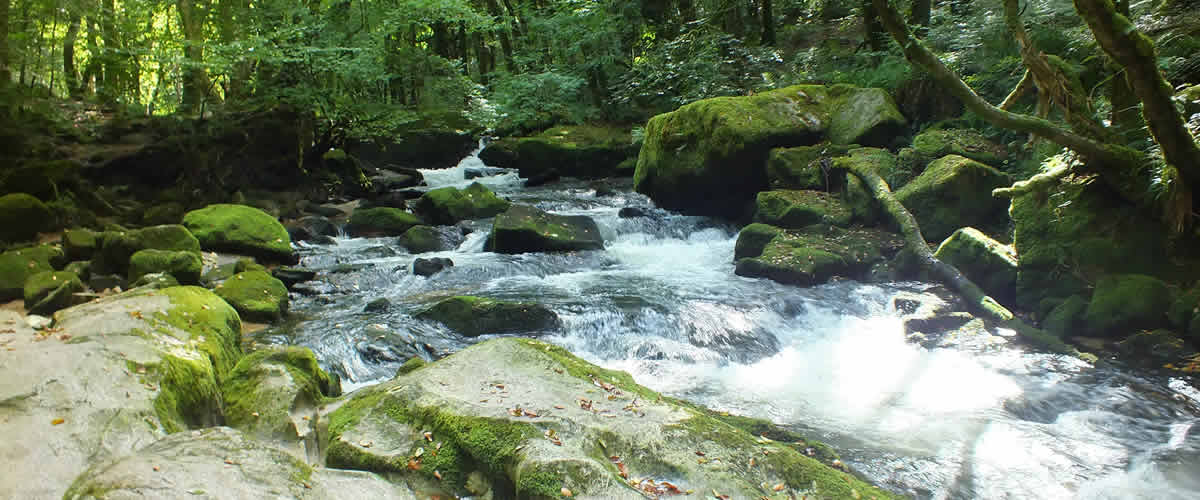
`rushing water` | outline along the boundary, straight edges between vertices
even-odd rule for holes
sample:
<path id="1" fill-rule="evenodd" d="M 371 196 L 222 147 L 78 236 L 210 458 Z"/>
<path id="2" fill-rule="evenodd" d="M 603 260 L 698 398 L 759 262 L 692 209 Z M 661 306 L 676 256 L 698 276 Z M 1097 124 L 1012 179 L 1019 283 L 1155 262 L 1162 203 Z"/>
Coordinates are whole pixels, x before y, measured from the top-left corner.
<path id="1" fill-rule="evenodd" d="M 927 287 L 918 283 L 871 284 L 843 281 L 812 288 L 799 288 L 735 276 L 731 260 L 737 230 L 705 218 L 681 216 L 655 209 L 649 200 L 619 185 L 615 195 L 599 196 L 590 184 L 575 182 L 525 190 L 512 172 L 477 179 L 508 198 L 556 213 L 589 215 L 597 221 L 607 241 L 604 251 L 557 254 L 501 255 L 482 251 L 490 221 L 469 224 L 474 230 L 456 250 L 422 255 L 452 258 L 456 265 L 428 279 L 410 274 L 413 258 L 390 239 L 339 239 L 337 245 L 305 247 L 303 265 L 323 271 L 315 295 L 294 298 L 293 309 L 309 317 L 283 340 L 308 346 L 352 388 L 388 378 L 412 354 L 434 359 L 472 343 L 440 325 L 414 320 L 411 315 L 448 295 L 467 294 L 542 302 L 559 313 L 566 328 L 543 336 L 598 364 L 628 371 L 643 385 L 717 409 L 766 418 L 835 445 L 849 465 L 879 485 L 916 498 L 1120 498 L 1173 499 L 1200 498 L 1200 393 L 1185 381 L 1108 366 L 1093 368 L 1072 358 L 1034 352 L 1006 341 L 1002 331 L 988 341 L 934 349 L 907 342 L 891 297 Z M 430 186 L 467 185 L 463 171 L 484 166 L 474 154 L 456 168 L 424 172 Z M 386 313 L 363 313 L 365 304 L 381 297 L 393 303 Z M 629 206 L 644 208 L 652 217 L 619 218 L 618 209 Z"/>

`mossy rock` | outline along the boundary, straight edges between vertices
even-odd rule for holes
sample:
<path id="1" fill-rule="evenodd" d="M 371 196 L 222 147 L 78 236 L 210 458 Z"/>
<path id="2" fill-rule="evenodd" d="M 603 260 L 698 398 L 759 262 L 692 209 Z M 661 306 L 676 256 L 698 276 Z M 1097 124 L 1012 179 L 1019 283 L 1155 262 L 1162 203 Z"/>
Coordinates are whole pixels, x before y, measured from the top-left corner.
<path id="1" fill-rule="evenodd" d="M 46 271 L 30 276 L 24 285 L 23 294 L 25 306 L 30 313 L 46 316 L 52 315 L 55 311 L 85 302 L 87 299 L 74 294 L 85 292 L 86 288 L 76 273 L 64 271 Z"/>
<path id="2" fill-rule="evenodd" d="M 53 160 L 36 160 L 0 173 L 0 192 L 15 193 L 25 193 L 43 200 L 52 200 L 61 196 L 77 186 L 82 165 L 77 161 L 66 159 L 55 159 Z"/>
<path id="3" fill-rule="evenodd" d="M 243 356 L 222 384 L 225 407 L 226 424 L 262 440 L 296 450 L 302 457 L 311 453 L 318 456 L 322 445 L 318 438 L 319 413 L 316 409 L 329 398 L 341 395 L 340 383 L 320 368 L 312 351 L 306 347 L 284 346 L 270 346 Z"/>
<path id="4" fill-rule="evenodd" d="M 522 178 L 533 178 L 543 176 L 551 170 L 557 170 L 563 176 L 589 179 L 631 174 L 631 170 L 618 168 L 622 163 L 638 155 L 638 146 L 633 143 L 630 129 L 587 125 L 552 127 L 535 136 L 505 138 L 490 142 L 478 156 L 489 166 L 517 169 Z"/>
<path id="5" fill-rule="evenodd" d="M 874 148 L 855 148 L 849 150 L 845 155 L 834 158 L 832 162 L 832 171 L 844 179 L 839 183 L 842 187 L 842 200 L 850 210 L 852 220 L 867 225 L 874 225 L 884 217 L 882 207 L 858 177 L 850 172 L 851 168 L 867 168 L 877 173 L 886 180 L 892 177 L 897 169 L 897 158 L 886 149 Z"/>
<path id="6" fill-rule="evenodd" d="M 215 293 L 231 305 L 246 321 L 269 322 L 280 320 L 288 311 L 288 292 L 286 286 L 279 280 L 264 271 L 247 271 L 236 274 L 216 287 Z"/>
<path id="7" fill-rule="evenodd" d="M 160 272 L 141 275 L 137 280 L 130 283 L 130 288 L 137 288 L 148 287 L 153 289 L 157 289 L 175 287 L 181 285 L 178 279 L 168 273 Z"/>
<path id="8" fill-rule="evenodd" d="M 975 228 L 968 227 L 959 229 L 941 243 L 934 254 L 936 258 L 955 267 L 992 297 L 1001 303 L 1008 304 L 1014 300 L 1016 291 L 1017 267 L 1018 265 L 1015 252 L 1011 246 L 1000 243 Z"/>
<path id="9" fill-rule="evenodd" d="M 977 131 L 970 129 L 929 129 L 917 135 L 913 140 L 913 149 L 926 162 L 949 155 L 956 155 L 964 157 L 995 167 L 999 167 L 1003 165 L 1007 157 L 1005 149 L 989 140 Z"/>
<path id="10" fill-rule="evenodd" d="M 463 220 L 486 218 L 500 214 L 511 206 L 511 202 L 500 198 L 488 188 L 477 182 L 461 190 L 454 187 L 445 187 L 432 190 L 424 194 L 417 200 L 414 209 L 429 223 L 437 225 L 451 225 Z"/>
<path id="11" fill-rule="evenodd" d="M 398 165 L 422 168 L 448 168 L 453 166 L 477 147 L 478 139 L 470 132 L 438 124 L 421 123 L 415 128 L 394 133 L 384 137 L 361 141 L 356 140 L 348 141 L 345 152 L 338 151 L 340 155 L 335 154 L 326 159 L 328 164 L 338 159 L 333 156 L 339 156 L 344 163 L 348 155 L 370 166 L 382 167 L 388 165 Z"/>
<path id="12" fill-rule="evenodd" d="M 651 197 L 660 207 L 692 214 L 737 217 L 753 195 L 767 187 L 766 165 L 769 149 L 811 145 L 828 138 L 836 144 L 884 145 L 904 123 L 890 99 L 880 89 L 860 89 L 849 86 L 800 85 L 743 97 L 719 97 L 693 102 L 674 111 L 651 118 L 647 125 L 634 179 L 635 190 Z M 881 144 L 870 141 L 884 137 L 888 139 Z"/>
<path id="13" fill-rule="evenodd" d="M 628 498 L 641 496 L 626 483 L 626 478 L 669 480 L 682 490 L 715 491 L 738 498 L 822 496 L 830 498 L 892 498 L 889 494 L 806 455 L 789 437 L 787 442 L 764 439 L 745 430 L 753 424 L 722 420 L 706 409 L 665 397 L 635 383 L 628 374 L 593 365 L 554 345 L 525 338 L 501 338 L 485 341 L 372 388 L 359 391 L 330 415 L 331 440 L 327 462 L 332 467 L 379 472 L 412 484 L 430 485 L 429 494 L 505 498 L 561 498 L 564 487 L 576 498 Z M 728 466 L 749 463 L 753 456 L 756 467 Z"/>
<path id="14" fill-rule="evenodd" d="M 421 225 L 409 229 L 398 239 L 398 243 L 413 254 L 452 250 L 465 240 L 458 227 L 436 227 Z"/>
<path id="15" fill-rule="evenodd" d="M 1197 284 L 1176 298 L 1168 312 L 1168 318 L 1172 327 L 1180 331 L 1187 332 L 1191 323 L 1193 318 L 1200 314 L 1200 284 Z"/>
<path id="16" fill-rule="evenodd" d="M 1162 367 L 1178 369 L 1190 365 L 1194 366 L 1197 353 L 1196 349 L 1188 344 L 1183 338 L 1171 330 L 1163 329 L 1139 331 L 1116 343 L 1116 350 L 1122 354 L 1122 359 L 1144 366 L 1152 368 L 1158 368 Z"/>
<path id="17" fill-rule="evenodd" d="M 777 236 L 786 232 L 783 229 L 766 224 L 754 223 L 745 227 L 740 231 L 735 245 L 734 260 L 750 257 L 756 257 L 761 255 L 767 244 Z"/>
<path id="18" fill-rule="evenodd" d="M 93 263 L 101 273 L 124 274 L 128 272 L 131 257 L 139 251 L 148 249 L 174 251 L 200 252 L 202 243 L 183 225 L 168 225 L 154 226 L 136 230 L 111 230 L 98 234 L 98 250 L 94 256 Z"/>
<path id="19" fill-rule="evenodd" d="M 432 307 L 416 315 L 417 318 L 440 322 L 464 336 L 473 337 L 486 334 L 545 332 L 559 330 L 562 325 L 557 315 L 550 309 L 540 304 L 527 302 L 515 302 L 471 296 L 457 296 L 443 300 Z"/>
<path id="20" fill-rule="evenodd" d="M 48 245 L 42 245 L 21 249 L 8 251 L 0 254 L 0 300 L 11 300 L 23 297 L 26 281 L 33 275 L 53 270 L 64 258 L 64 254 L 61 248 Z"/>
<path id="21" fill-rule="evenodd" d="M 992 167 L 957 155 L 949 155 L 931 163 L 922 174 L 894 193 L 895 197 L 914 215 L 926 240 L 936 241 L 944 239 L 960 227 L 975 227 L 990 231 L 1005 227 L 1008 200 L 991 196 L 992 189 L 1008 186 L 1011 182 L 1008 176 Z"/>
<path id="22" fill-rule="evenodd" d="M 1063 299 L 1072 295 L 1091 295 L 1092 284 L 1109 274 L 1144 274 L 1171 282 L 1193 283 L 1200 279 L 1200 251 L 1195 238 L 1170 236 L 1171 232 L 1157 217 L 1146 214 L 1127 202 L 1102 183 L 1070 178 L 1050 186 L 1043 192 L 1024 194 L 1012 199 L 1010 216 L 1014 224 L 1014 247 L 1018 255 L 1017 306 L 1032 311 L 1047 297 Z"/>
<path id="23" fill-rule="evenodd" d="M 180 284 L 189 285 L 195 285 L 199 283 L 203 267 L 203 262 L 198 252 L 147 249 L 138 251 L 130 258 L 129 267 L 129 282 L 137 282 L 142 276 L 153 273 L 166 273 L 174 277 Z"/>
<path id="24" fill-rule="evenodd" d="M 88 229 L 75 228 L 64 231 L 62 239 L 62 245 L 67 258 L 72 261 L 90 260 L 99 247 L 99 234 Z"/>
<path id="25" fill-rule="evenodd" d="M 1104 276 L 1098 281 L 1084 318 L 1088 330 L 1093 334 L 1105 336 L 1122 336 L 1139 330 L 1163 327 L 1168 323 L 1167 314 L 1171 306 L 1173 299 L 1169 286 L 1161 280 L 1146 275 L 1130 274 Z"/>
<path id="26" fill-rule="evenodd" d="M 13 193 L 0 197 L 0 242 L 16 242 L 33 240 L 39 232 L 49 232 L 55 229 L 55 220 L 49 208 L 40 200 L 30 195 L 22 193 Z"/>
<path id="27" fill-rule="evenodd" d="M 1041 325 L 1044 330 L 1060 337 L 1065 337 L 1077 333 L 1081 333 L 1085 326 L 1084 319 L 1088 306 L 1088 300 L 1080 295 L 1073 295 L 1054 307 L 1046 316 Z"/>
<path id="28" fill-rule="evenodd" d="M 422 219 L 401 209 L 386 207 L 377 207 L 373 208 L 360 208 L 353 211 L 346 231 L 354 237 L 373 236 L 398 236 L 413 227 L 424 223 Z"/>
<path id="29" fill-rule="evenodd" d="M 146 209 L 142 216 L 142 223 L 148 225 L 180 224 L 187 212 L 187 208 L 183 203 L 177 202 L 167 202 L 154 205 Z"/>
<path id="30" fill-rule="evenodd" d="M 804 286 L 823 284 L 835 276 L 856 279 L 864 277 L 869 269 L 900 249 L 904 245 L 895 234 L 876 229 L 845 229 L 833 226 L 815 225 L 800 231 L 784 231 L 769 241 L 758 256 L 742 258 L 736 261 L 735 272 L 739 276 L 767 278 L 781 283 Z"/>
<path id="31" fill-rule="evenodd" d="M 183 225 L 193 233 L 205 250 L 222 251 L 244 254 L 272 261 L 289 263 L 295 260 L 289 235 L 281 223 L 273 216 L 259 209 L 245 205 L 225 204 L 216 204 L 186 213 L 183 218 Z"/>
<path id="32" fill-rule="evenodd" d="M 551 214 L 527 205 L 515 205 L 496 217 L 486 247 L 489 251 L 512 254 L 530 252 L 546 252 L 592 250 L 603 249 L 604 241 L 596 224 L 589 216 L 567 216 Z"/>
<path id="33" fill-rule="evenodd" d="M 833 168 L 832 159 L 847 153 L 853 146 L 831 144 L 827 142 L 816 145 L 771 149 L 768 155 L 767 164 L 768 186 L 772 189 L 795 189 L 837 192 L 841 190 L 844 180 L 844 170 Z"/>
<path id="34" fill-rule="evenodd" d="M 789 229 L 797 229 L 814 224 L 825 224 L 845 227 L 849 225 L 851 220 L 851 212 L 836 195 L 820 191 L 802 190 L 773 190 L 758 193 L 756 197 L 756 208 L 753 221 Z"/>

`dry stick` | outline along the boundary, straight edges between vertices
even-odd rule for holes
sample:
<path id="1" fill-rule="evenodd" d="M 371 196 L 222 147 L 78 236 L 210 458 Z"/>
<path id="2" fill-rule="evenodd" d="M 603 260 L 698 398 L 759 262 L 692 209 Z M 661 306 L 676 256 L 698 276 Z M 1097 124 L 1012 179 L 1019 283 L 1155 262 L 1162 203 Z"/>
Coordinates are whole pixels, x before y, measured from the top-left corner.
<path id="1" fill-rule="evenodd" d="M 948 286 L 963 298 L 972 308 L 1004 327 L 1014 330 L 1023 338 L 1040 347 L 1057 353 L 1068 354 L 1089 361 L 1095 361 L 1095 356 L 1080 352 L 1049 333 L 1024 322 L 995 300 L 953 266 L 935 257 L 921 233 L 918 223 L 908 210 L 894 197 L 887 183 L 872 168 L 852 162 L 848 169 L 863 181 L 874 198 L 880 202 L 884 209 L 900 227 L 907 248 L 917 256 L 919 264 L 933 277 Z"/>

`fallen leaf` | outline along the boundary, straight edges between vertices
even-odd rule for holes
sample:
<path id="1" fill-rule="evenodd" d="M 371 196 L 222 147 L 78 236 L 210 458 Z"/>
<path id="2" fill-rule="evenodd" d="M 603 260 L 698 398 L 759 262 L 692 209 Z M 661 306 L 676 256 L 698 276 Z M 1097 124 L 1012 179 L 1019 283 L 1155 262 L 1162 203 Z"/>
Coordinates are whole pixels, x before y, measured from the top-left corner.
<path id="1" fill-rule="evenodd" d="M 418 458 L 422 456 L 424 453 L 424 447 L 420 447 L 415 450 L 415 451 L 413 455 L 414 458 Z"/>
<path id="2" fill-rule="evenodd" d="M 160 467 L 158 465 L 154 465 L 152 468 L 152 470 L 156 472 L 160 470 Z"/>
<path id="3" fill-rule="evenodd" d="M 696 449 L 695 454 L 702 457 L 707 455 L 702 451 Z"/>
<path id="4" fill-rule="evenodd" d="M 422 432 L 424 437 L 427 441 L 431 442 L 433 441 L 432 436 L 432 432 L 428 431 Z"/>
<path id="5" fill-rule="evenodd" d="M 573 497 L 573 494 L 571 490 L 565 487 L 561 488 L 560 492 L 563 497 Z"/>
<path id="6" fill-rule="evenodd" d="M 364 448 L 369 448 L 373 446 L 373 442 L 365 440 L 359 441 L 359 445 Z"/>
<path id="7" fill-rule="evenodd" d="M 785 485 L 784 483 L 780 483 L 775 485 L 772 489 L 773 491 L 778 492 L 784 490 L 786 486 Z"/>
<path id="8" fill-rule="evenodd" d="M 437 478 L 439 481 L 442 480 L 442 476 L 438 470 L 435 470 L 433 474 L 435 478 Z"/>
<path id="9" fill-rule="evenodd" d="M 63 424 L 66 420 L 62 418 L 56 418 L 51 421 L 51 424 L 55 426 Z"/>
<path id="10" fill-rule="evenodd" d="M 565 409 L 565 406 L 561 405 L 554 405 L 554 408 L 560 410 Z"/>
<path id="11" fill-rule="evenodd" d="M 408 470 L 415 471 L 420 470 L 421 466 L 419 460 L 415 459 L 409 459 L 407 466 Z"/>

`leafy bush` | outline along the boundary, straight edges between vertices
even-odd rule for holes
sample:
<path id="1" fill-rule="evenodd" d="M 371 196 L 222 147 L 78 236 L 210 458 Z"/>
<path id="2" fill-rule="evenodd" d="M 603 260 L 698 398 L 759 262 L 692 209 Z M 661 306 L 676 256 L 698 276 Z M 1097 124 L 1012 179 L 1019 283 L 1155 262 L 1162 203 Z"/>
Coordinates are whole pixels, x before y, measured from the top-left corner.
<path id="1" fill-rule="evenodd" d="M 491 99 L 499 114 L 497 130 L 518 133 L 525 133 L 550 127 L 559 123 L 579 124 L 595 115 L 596 109 L 579 98 L 586 86 L 586 81 L 582 78 L 551 70 L 543 72 L 519 75 L 503 75 L 495 80 Z"/>

